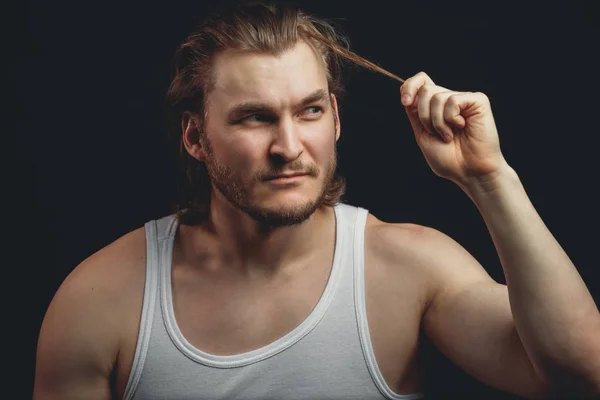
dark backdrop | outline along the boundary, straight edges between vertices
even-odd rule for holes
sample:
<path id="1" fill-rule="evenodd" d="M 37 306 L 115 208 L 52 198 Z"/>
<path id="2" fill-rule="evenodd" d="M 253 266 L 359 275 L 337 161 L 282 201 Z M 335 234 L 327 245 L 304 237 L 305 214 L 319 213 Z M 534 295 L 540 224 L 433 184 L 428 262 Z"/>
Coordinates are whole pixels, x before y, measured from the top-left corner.
<path id="1" fill-rule="evenodd" d="M 44 313 L 56 289 L 71 270 L 86 257 L 146 221 L 169 213 L 175 189 L 175 156 L 168 146 L 161 116 L 162 101 L 168 82 L 171 55 L 197 20 L 213 6 L 200 1 L 123 2 L 29 1 L 20 16 L 27 19 L 11 40 L 17 52 L 9 64 L 16 67 L 11 80 L 15 90 L 9 113 L 12 121 L 8 151 L 16 159 L 8 169 L 7 216 L 10 232 L 7 292 L 13 295 L 9 308 L 16 312 L 14 331 L 17 335 L 18 360 L 14 363 L 18 379 L 10 382 L 24 398 L 31 397 L 37 336 Z M 597 53 L 600 27 L 597 2 L 469 2 L 370 1 L 366 2 L 299 1 L 309 11 L 337 20 L 350 38 L 352 49 L 405 79 L 423 70 L 438 84 L 454 90 L 485 92 L 490 98 L 506 159 L 520 176 L 537 211 L 578 268 L 597 302 L 600 295 L 600 276 L 597 255 L 598 194 L 599 94 Z M 478 259 L 494 279 L 504 283 L 501 266 L 486 227 L 475 206 L 459 188 L 432 173 L 421 154 L 399 100 L 397 81 L 354 67 L 345 74 L 348 92 L 341 109 L 340 167 L 348 179 L 348 203 L 368 208 L 381 219 L 393 222 L 410 222 L 431 226 L 453 237 Z M 432 398 L 444 398 L 448 392 L 500 398 L 515 398 L 478 384 L 429 346 L 430 369 L 424 390 Z"/>

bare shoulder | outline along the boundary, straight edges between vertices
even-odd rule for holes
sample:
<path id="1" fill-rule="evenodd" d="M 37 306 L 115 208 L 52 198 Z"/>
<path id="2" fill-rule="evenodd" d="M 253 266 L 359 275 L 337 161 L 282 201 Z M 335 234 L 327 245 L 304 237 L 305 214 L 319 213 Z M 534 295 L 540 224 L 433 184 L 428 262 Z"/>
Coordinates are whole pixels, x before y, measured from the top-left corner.
<path id="1" fill-rule="evenodd" d="M 390 256 L 392 257 L 400 255 L 405 251 L 418 252 L 425 246 L 430 245 L 432 240 L 437 240 L 441 232 L 429 227 L 412 223 L 391 223 L 380 220 L 372 214 L 367 217 L 366 233 L 367 237 L 373 246 L 373 250 L 377 250 L 383 256 Z"/>
<path id="2" fill-rule="evenodd" d="M 369 214 L 365 232 L 366 246 L 373 256 L 393 268 L 400 266 L 407 268 L 417 268 L 424 273 L 430 266 L 426 259 L 431 256 L 432 249 L 439 249 L 439 244 L 452 240 L 439 231 L 429 227 L 412 223 L 391 223 L 379 220 L 375 215 Z"/>
<path id="3" fill-rule="evenodd" d="M 108 295 L 115 295 L 126 289 L 131 283 L 131 279 L 139 279 L 139 273 L 143 271 L 146 259 L 146 241 L 144 228 L 139 228 L 124 235 L 90 256 L 79 264 L 64 281 L 63 286 L 72 286 L 86 292 L 96 290 Z"/>
<path id="4" fill-rule="evenodd" d="M 55 294 L 45 315 L 40 332 L 36 359 L 35 396 L 42 398 L 106 398 L 109 394 L 109 378 L 118 357 L 120 342 L 123 336 L 136 329 L 140 319 L 135 317 L 142 305 L 145 276 L 145 230 L 140 228 L 125 235 L 93 254 L 78 265 L 64 280 Z"/>
<path id="5" fill-rule="evenodd" d="M 55 295 L 53 302 L 66 308 L 85 308 L 86 312 L 79 316 L 84 322 L 86 319 L 95 320 L 100 317 L 105 317 L 112 321 L 122 323 L 119 317 L 128 318 L 122 313 L 127 313 L 130 303 L 138 298 L 141 305 L 141 297 L 145 280 L 146 246 L 145 232 L 144 228 L 139 228 L 124 235 L 90 256 L 79 264 L 65 279 Z M 104 326 L 108 329 L 113 327 L 113 323 Z"/>
<path id="6" fill-rule="evenodd" d="M 145 232 L 144 228 L 139 228 L 122 236 L 105 247 L 99 250 L 80 263 L 66 278 L 61 285 L 56 294 L 53 302 L 63 299 L 68 300 L 78 300 L 78 302 L 89 302 L 88 306 L 93 306 L 91 310 L 99 313 L 106 309 L 113 319 L 119 315 L 119 311 L 127 304 L 127 298 L 133 295 L 137 297 L 136 288 L 143 286 L 145 278 L 146 248 Z M 90 319 L 98 316 L 90 315 Z"/>
<path id="7" fill-rule="evenodd" d="M 477 261 L 463 246 L 446 234 L 434 228 L 422 225 L 410 223 L 390 223 L 382 221 L 370 214 L 367 221 L 366 234 L 366 248 L 392 275 L 396 269 L 408 269 L 412 275 L 422 277 L 423 281 L 427 288 L 428 303 L 439 292 L 451 286 L 456 286 L 477 280 L 487 281 L 491 279 L 488 274 Z"/>

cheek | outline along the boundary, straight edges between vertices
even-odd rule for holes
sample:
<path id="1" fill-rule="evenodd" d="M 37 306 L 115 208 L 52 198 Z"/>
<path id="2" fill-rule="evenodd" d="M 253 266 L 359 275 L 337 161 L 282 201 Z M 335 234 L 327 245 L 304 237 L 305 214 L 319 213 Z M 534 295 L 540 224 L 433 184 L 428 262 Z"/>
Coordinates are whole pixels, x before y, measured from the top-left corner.
<path id="1" fill-rule="evenodd" d="M 208 120 L 207 130 L 214 133 L 210 138 L 213 156 L 216 162 L 222 166 L 230 167 L 236 175 L 246 176 L 256 172 L 259 161 L 258 159 L 264 150 L 265 144 L 260 142 L 260 135 L 251 135 L 247 132 L 241 132 L 218 123 L 216 121 L 220 120 L 218 114 L 214 121 Z"/>
<path id="2" fill-rule="evenodd" d="M 247 138 L 240 138 L 238 137 L 222 144 L 226 154 L 222 162 L 226 162 L 238 172 L 244 174 L 255 172 L 260 165 L 266 144 L 262 143 L 258 140 L 250 140 Z"/>
<path id="3" fill-rule="evenodd" d="M 333 123 L 319 123 L 318 126 L 308 127 L 307 128 L 304 134 L 305 140 L 305 146 L 309 147 L 310 153 L 314 155 L 316 162 L 321 163 L 327 162 L 334 151 L 335 145 L 335 128 Z"/>

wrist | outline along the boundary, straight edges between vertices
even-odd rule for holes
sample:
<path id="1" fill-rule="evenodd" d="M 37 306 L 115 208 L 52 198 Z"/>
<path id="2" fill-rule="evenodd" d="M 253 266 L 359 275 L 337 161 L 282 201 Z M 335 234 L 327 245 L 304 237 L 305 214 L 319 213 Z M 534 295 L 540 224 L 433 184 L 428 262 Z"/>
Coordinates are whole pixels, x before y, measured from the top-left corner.
<path id="1" fill-rule="evenodd" d="M 460 186 L 467 194 L 470 197 L 474 200 L 481 197 L 485 197 L 499 193 L 508 188 L 522 185 L 516 171 L 503 160 L 501 166 L 494 172 L 481 176 L 468 177 Z"/>

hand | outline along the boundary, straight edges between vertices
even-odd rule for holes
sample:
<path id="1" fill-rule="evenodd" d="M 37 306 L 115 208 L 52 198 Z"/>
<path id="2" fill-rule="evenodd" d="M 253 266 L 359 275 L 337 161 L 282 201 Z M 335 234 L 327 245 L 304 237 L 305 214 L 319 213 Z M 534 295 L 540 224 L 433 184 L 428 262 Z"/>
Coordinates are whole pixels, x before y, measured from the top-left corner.
<path id="1" fill-rule="evenodd" d="M 499 145 L 499 139 L 489 100 L 484 93 L 456 92 L 436 85 L 426 73 L 420 72 L 404 82 L 400 89 L 401 99 L 413 129 L 417 142 L 429 165 L 436 175 L 446 178 L 462 186 L 478 180 L 485 180 L 498 174 L 506 164 Z"/>

